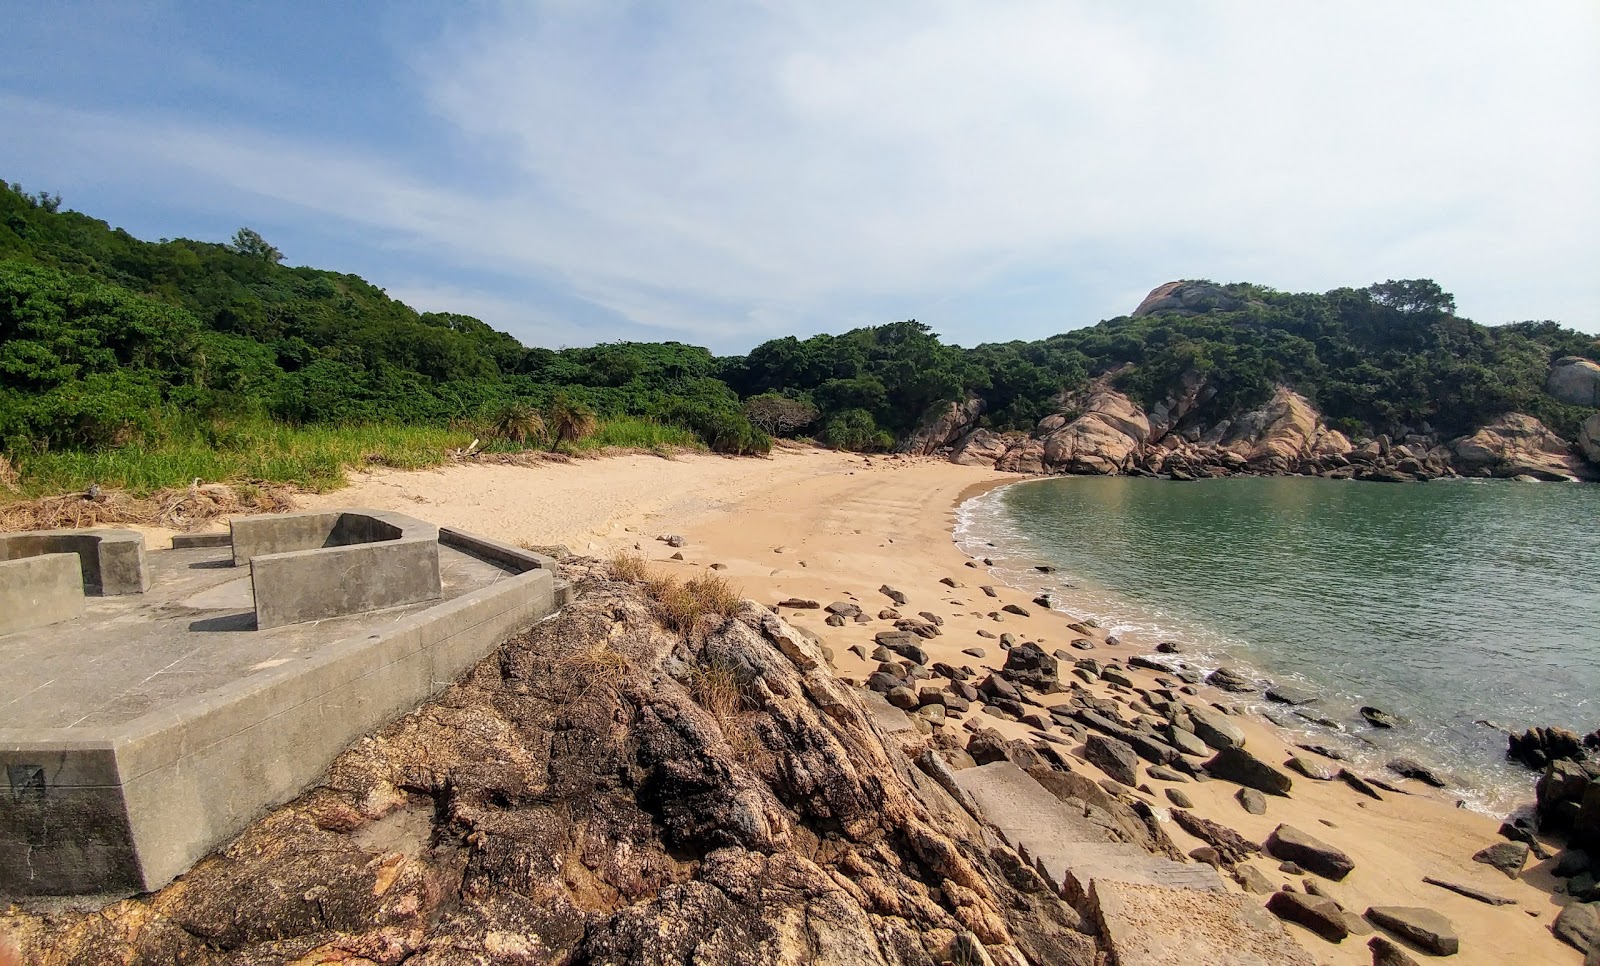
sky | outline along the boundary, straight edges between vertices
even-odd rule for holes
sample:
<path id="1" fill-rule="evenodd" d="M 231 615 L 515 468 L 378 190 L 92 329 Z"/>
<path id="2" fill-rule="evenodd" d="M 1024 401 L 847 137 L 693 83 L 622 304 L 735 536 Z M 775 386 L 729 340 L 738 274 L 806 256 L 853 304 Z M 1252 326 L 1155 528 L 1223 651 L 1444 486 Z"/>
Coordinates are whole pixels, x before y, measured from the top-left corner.
<path id="1" fill-rule="evenodd" d="M 145 237 L 225 240 L 246 224 L 283 250 L 287 261 L 361 275 L 419 310 L 471 313 L 535 346 L 673 339 L 738 353 L 768 339 L 916 318 L 960 345 L 1042 337 L 1129 312 L 1151 288 L 1174 278 L 1250 281 L 1287 291 L 1320 291 L 1395 278 L 1431 278 L 1456 295 L 1459 312 L 1486 324 L 1541 318 L 1600 332 L 1600 4 L 1592 0 L 1339 0 L 1142 0 L 1138 3 L 1061 0 L 756 0 L 256 3 L 0 0 L 0 175 Z"/>

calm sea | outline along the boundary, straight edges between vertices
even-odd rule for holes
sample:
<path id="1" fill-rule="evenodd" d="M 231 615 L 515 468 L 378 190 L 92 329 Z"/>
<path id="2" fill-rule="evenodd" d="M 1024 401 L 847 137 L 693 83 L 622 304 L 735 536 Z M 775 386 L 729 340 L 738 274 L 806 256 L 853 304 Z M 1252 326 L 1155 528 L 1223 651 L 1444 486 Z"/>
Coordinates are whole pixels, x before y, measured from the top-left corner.
<path id="1" fill-rule="evenodd" d="M 1294 478 L 1241 478 L 1185 483 L 1129 478 L 1058 478 L 1012 485 L 968 501 L 960 510 L 957 541 L 967 552 L 994 559 L 998 578 L 1027 590 L 1050 589 L 1066 611 L 1095 617 L 1127 641 L 1123 654 L 1152 650 L 1158 641 L 1177 641 L 1194 664 L 1207 669 L 1227 663 L 1322 696 L 1313 709 L 1338 723 L 1335 729 L 1293 718 L 1286 708 L 1258 703 L 1275 718 L 1375 765 L 1402 753 L 1444 769 L 1472 806 L 1499 813 L 1532 796 L 1532 773 L 1504 761 L 1505 736 L 1476 722 L 1485 719 L 1513 728 L 1552 723 L 1586 733 L 1600 726 L 1600 486 L 1486 481 L 1391 485 Z M 1367 727 L 1355 710 L 1375 704 L 1405 718 L 1402 727 L 1386 732 Z M 1043 575 L 1032 568 L 1043 562 L 1060 571 Z"/>

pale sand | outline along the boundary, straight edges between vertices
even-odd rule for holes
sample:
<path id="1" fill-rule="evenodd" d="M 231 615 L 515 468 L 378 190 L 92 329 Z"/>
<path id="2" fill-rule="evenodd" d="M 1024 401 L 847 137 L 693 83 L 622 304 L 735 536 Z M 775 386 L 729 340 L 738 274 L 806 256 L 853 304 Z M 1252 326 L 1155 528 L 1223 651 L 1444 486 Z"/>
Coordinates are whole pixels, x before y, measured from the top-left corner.
<path id="1" fill-rule="evenodd" d="M 1011 478 L 989 470 L 936 461 L 870 458 L 808 449 L 776 451 L 772 460 L 633 456 L 538 467 L 458 466 L 436 471 L 379 473 L 358 477 L 349 488 L 305 500 L 309 506 L 366 506 L 395 510 L 513 542 L 567 545 L 576 552 L 600 555 L 634 547 L 685 576 L 718 562 L 748 596 L 770 605 L 787 597 L 858 601 L 870 616 L 891 603 L 876 590 L 885 582 L 908 594 L 907 617 L 925 609 L 945 618 L 944 635 L 925 643 L 931 658 L 984 671 L 1004 662 L 998 642 L 976 637 L 978 627 L 1042 643 L 1049 652 L 1073 639 L 1067 614 L 1041 611 L 1022 592 L 999 586 L 1000 601 L 990 601 L 976 588 L 990 580 L 952 544 L 953 511 L 962 497 Z M 1238 787 L 1226 782 L 1184 783 L 1199 812 L 1259 842 L 1284 821 L 1348 852 L 1356 871 L 1328 890 L 1357 914 L 1370 905 L 1423 905 L 1450 918 L 1463 940 L 1459 963 L 1580 963 L 1582 957 L 1548 932 L 1558 908 L 1548 872 L 1531 871 L 1515 883 L 1469 856 L 1499 839 L 1496 820 L 1455 807 L 1452 797 L 1406 782 L 1415 794 L 1371 802 L 1341 782 L 1323 784 L 1296 776 L 1293 799 L 1270 798 L 1266 816 L 1250 816 L 1232 797 Z M 873 667 L 847 651 L 850 644 L 866 644 L 890 622 L 827 627 L 824 611 L 783 611 L 786 617 L 818 633 L 832 647 L 839 675 L 861 681 Z M 1370 963 L 1364 936 L 1352 936 L 1336 947 L 1293 925 L 1289 928 L 1321 963 Z M 1275 764 L 1286 760 L 1289 748 L 1267 721 L 1235 718 L 1248 733 L 1248 748 Z M 1496 909 L 1422 883 L 1424 875 L 1468 883 L 1519 901 Z M 971 615 L 1010 602 L 1025 606 L 1033 617 L 1006 616 L 1004 624 Z M 980 721 L 1016 738 L 1028 736 L 1027 726 L 984 715 Z M 678 533 L 686 540 L 681 563 L 668 560 L 675 551 L 655 537 Z M 1263 856 L 1253 863 L 1276 884 L 1291 880 Z M 1169 821 L 1168 832 L 1185 850 L 1200 845 Z M 1132 648 L 1101 645 L 1093 657 L 1134 654 Z M 960 652 L 974 644 L 988 651 L 981 662 Z M 1157 806 L 1167 807 L 1161 782 L 1151 780 Z M 967 585 L 954 591 L 938 582 L 947 575 Z M 1230 696 L 1205 689 L 1206 698 L 1227 702 Z M 1151 683 L 1155 675 L 1133 669 L 1134 677 Z"/>

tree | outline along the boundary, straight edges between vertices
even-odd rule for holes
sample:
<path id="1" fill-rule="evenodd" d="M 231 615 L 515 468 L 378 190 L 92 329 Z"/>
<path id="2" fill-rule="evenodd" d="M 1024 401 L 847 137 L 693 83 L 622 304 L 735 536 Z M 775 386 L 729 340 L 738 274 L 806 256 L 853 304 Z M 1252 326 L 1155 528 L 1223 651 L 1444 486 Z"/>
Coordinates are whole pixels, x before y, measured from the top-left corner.
<path id="1" fill-rule="evenodd" d="M 259 233 L 247 227 L 241 227 L 235 234 L 229 248 L 237 254 L 265 261 L 275 265 L 281 263 L 283 259 L 282 252 L 266 241 Z"/>
<path id="2" fill-rule="evenodd" d="M 598 427 L 597 417 L 592 409 L 563 392 L 555 395 L 550 402 L 546 416 L 545 423 L 552 439 L 552 451 L 564 442 L 575 442 L 594 433 Z"/>
<path id="3" fill-rule="evenodd" d="M 525 402 L 514 401 L 501 404 L 490 413 L 490 430 L 494 436 L 521 445 L 546 437 L 547 429 L 545 421 L 538 411 Z"/>
<path id="4" fill-rule="evenodd" d="M 804 401 L 769 392 L 754 396 L 744 402 L 742 410 L 751 423 L 769 434 L 783 436 L 812 423 L 817 419 L 818 411 L 816 407 Z"/>

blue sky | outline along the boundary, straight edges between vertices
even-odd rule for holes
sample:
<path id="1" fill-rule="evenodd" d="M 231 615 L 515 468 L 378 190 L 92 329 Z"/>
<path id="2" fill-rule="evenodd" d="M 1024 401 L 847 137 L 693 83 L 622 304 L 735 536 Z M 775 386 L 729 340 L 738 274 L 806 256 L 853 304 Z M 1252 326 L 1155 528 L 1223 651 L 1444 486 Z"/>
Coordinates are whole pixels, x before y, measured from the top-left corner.
<path id="1" fill-rule="evenodd" d="M 467 311 L 533 344 L 556 347 L 622 339 L 676 339 L 738 352 L 766 339 L 915 317 L 961 344 L 1043 336 L 1129 311 L 1149 289 L 1169 279 L 1202 277 L 1316 291 L 1392 278 L 1431 277 L 1456 294 L 1461 313 L 1490 324 L 1537 317 L 1600 332 L 1594 288 L 1600 261 L 1600 4 L 1585 0 L 1286 3 L 1276 0 L 1123 3 L 1040 0 L 835 2 L 554 0 L 522 3 L 6 3 L 0 37 L 0 173 L 145 237 L 227 238 L 240 224 L 257 228 L 293 262 L 360 274 L 419 309 Z"/>

